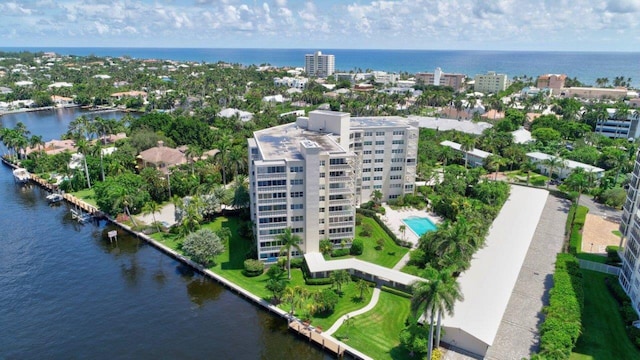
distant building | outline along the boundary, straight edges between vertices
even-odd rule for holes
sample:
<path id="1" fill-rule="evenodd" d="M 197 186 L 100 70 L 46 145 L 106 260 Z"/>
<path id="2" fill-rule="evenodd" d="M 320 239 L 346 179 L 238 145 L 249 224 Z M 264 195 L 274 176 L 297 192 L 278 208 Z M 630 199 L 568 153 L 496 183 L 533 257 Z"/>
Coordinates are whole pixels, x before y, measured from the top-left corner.
<path id="1" fill-rule="evenodd" d="M 604 88 L 582 87 L 571 87 L 569 88 L 563 88 L 560 92 L 560 96 L 565 97 L 575 97 L 587 99 L 605 99 L 620 100 L 624 98 L 628 95 L 628 90 L 625 88 Z"/>
<path id="2" fill-rule="evenodd" d="M 635 114 L 635 110 L 630 110 L 625 117 L 619 116 L 616 109 L 608 108 L 607 110 L 607 118 L 597 122 L 596 125 L 595 132 L 610 138 L 632 139 L 636 139 L 640 137 L 640 119 Z"/>
<path id="3" fill-rule="evenodd" d="M 310 76 L 319 77 L 327 77 L 332 75 L 335 71 L 335 59 L 334 55 L 324 55 L 318 50 L 315 54 L 305 54 L 305 69 L 306 73 Z"/>
<path id="4" fill-rule="evenodd" d="M 290 88 L 304 89 L 306 86 L 308 82 L 308 78 L 304 77 L 300 77 L 296 76 L 297 77 L 276 77 L 272 80 L 274 80 L 274 85 L 277 86 L 286 86 Z"/>
<path id="5" fill-rule="evenodd" d="M 252 120 L 253 114 L 253 113 L 233 108 L 227 108 L 222 110 L 216 115 L 220 116 L 218 117 L 231 118 L 237 115 L 238 119 L 239 119 L 244 122 L 246 122 Z"/>
<path id="6" fill-rule="evenodd" d="M 551 89 L 553 93 L 559 93 L 561 89 L 565 87 L 565 81 L 568 75 L 562 74 L 545 74 L 539 76 L 537 80 L 537 88 L 542 89 Z"/>
<path id="7" fill-rule="evenodd" d="M 401 77 L 397 74 L 393 73 L 389 73 L 382 71 L 373 71 L 372 74 L 373 77 L 375 82 L 381 84 L 390 84 L 397 83 Z"/>
<path id="8" fill-rule="evenodd" d="M 457 91 L 463 89 L 465 84 L 466 75 L 462 74 L 448 73 L 444 73 L 438 66 L 433 73 L 417 73 L 415 76 L 416 80 L 421 82 L 426 85 L 443 86 L 448 86 L 452 88 Z"/>
<path id="9" fill-rule="evenodd" d="M 475 91 L 479 92 L 488 93 L 495 93 L 506 90 L 508 83 L 508 79 L 506 74 L 498 74 L 494 71 L 490 71 L 485 74 L 477 74 L 474 79 L 474 87 Z"/>

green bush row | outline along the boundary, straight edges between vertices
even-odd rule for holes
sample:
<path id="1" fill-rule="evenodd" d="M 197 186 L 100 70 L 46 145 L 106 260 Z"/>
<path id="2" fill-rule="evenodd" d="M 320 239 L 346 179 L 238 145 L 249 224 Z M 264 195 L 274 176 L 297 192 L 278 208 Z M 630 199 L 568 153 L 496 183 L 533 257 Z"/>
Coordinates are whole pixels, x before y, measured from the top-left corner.
<path id="1" fill-rule="evenodd" d="M 377 215 L 375 211 L 359 208 L 357 208 L 356 211 L 357 214 L 361 214 L 368 217 L 372 218 L 387 234 L 394 242 L 400 246 L 407 247 L 411 248 L 411 243 L 402 240 L 397 238 L 396 236 L 387 226 Z"/>
<path id="2" fill-rule="evenodd" d="M 405 298 L 411 299 L 412 297 L 412 295 L 403 291 L 389 287 L 385 286 L 382 286 L 381 289 L 383 291 Z"/>
<path id="3" fill-rule="evenodd" d="M 633 344 L 640 349 L 640 330 L 631 324 L 638 319 L 638 315 L 634 309 L 630 299 L 621 286 L 618 281 L 614 280 L 612 282 L 610 278 L 605 278 L 606 285 L 612 296 L 615 298 L 619 305 L 618 310 L 626 326 L 627 335 Z"/>
<path id="4" fill-rule="evenodd" d="M 541 325 L 540 354 L 544 359 L 568 359 L 581 332 L 581 320 L 584 298 L 582 275 L 577 258 L 573 255 L 564 253 L 559 253 L 556 259 L 556 267 L 554 277 L 554 286 L 550 292 L 549 306 L 543 308 L 546 315 L 545 322 Z"/>
<path id="5" fill-rule="evenodd" d="M 305 283 L 308 285 L 331 285 L 332 283 L 332 279 L 330 278 L 312 278 L 308 277 L 306 278 L 305 279 Z"/>

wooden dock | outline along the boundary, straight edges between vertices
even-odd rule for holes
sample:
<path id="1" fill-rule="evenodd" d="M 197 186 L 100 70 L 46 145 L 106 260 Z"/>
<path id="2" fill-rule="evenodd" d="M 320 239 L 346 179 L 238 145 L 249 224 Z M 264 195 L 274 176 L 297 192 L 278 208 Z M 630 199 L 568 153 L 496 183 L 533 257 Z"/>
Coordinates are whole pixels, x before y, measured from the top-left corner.
<path id="1" fill-rule="evenodd" d="M 324 350 L 334 354 L 339 358 L 343 357 L 345 350 L 345 348 L 331 339 L 322 335 L 321 330 L 320 332 L 317 328 L 313 328 L 298 321 L 291 321 L 289 324 L 289 328 L 297 333 L 301 336 L 305 338 L 319 346 Z"/>

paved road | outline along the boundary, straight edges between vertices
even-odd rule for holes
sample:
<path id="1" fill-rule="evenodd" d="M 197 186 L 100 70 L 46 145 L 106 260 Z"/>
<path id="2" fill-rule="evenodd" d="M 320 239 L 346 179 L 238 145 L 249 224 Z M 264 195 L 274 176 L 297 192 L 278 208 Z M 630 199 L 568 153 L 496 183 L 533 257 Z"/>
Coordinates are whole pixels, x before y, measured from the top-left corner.
<path id="1" fill-rule="evenodd" d="M 593 200 L 591 196 L 587 195 L 582 195 L 580 199 L 580 204 L 589 207 L 589 213 L 595 215 L 600 216 L 620 224 L 622 214 L 622 210 L 616 209 L 606 205 L 598 203 Z"/>
<path id="2" fill-rule="evenodd" d="M 548 304 L 549 294 L 552 284 L 556 254 L 561 251 L 564 239 L 565 224 L 570 203 L 566 200 L 557 198 L 550 195 L 547 200 L 546 204 L 519 275 L 493 345 L 489 349 L 485 359 L 508 360 L 526 358 L 539 349 L 539 327 L 543 320 L 542 307 Z"/>

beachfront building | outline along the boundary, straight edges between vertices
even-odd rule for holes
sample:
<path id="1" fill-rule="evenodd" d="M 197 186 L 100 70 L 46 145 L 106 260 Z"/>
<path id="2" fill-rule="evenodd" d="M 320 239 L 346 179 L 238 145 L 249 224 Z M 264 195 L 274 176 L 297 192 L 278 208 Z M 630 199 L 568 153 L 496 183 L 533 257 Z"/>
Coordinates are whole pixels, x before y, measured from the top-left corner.
<path id="1" fill-rule="evenodd" d="M 640 314 L 640 262 L 637 260 L 640 255 L 640 201 L 638 201 L 640 196 L 640 154 L 637 155 L 628 190 L 625 204 L 623 207 L 623 213 L 621 221 L 620 230 L 624 240 L 622 254 L 622 270 L 619 276 L 619 281 L 623 288 L 629 296 L 634 310 Z"/>
<path id="2" fill-rule="evenodd" d="M 249 182 L 251 201 L 250 211 L 256 238 L 259 259 L 269 263 L 275 262 L 280 254 L 281 242 L 276 238 L 288 227 L 303 240 L 300 246 L 304 253 L 319 253 L 319 241 L 329 239 L 336 247 L 349 246 L 355 235 L 355 207 L 371 199 L 371 194 L 377 189 L 383 194 L 383 201 L 413 192 L 414 188 L 417 152 L 418 127 L 406 118 L 390 117 L 351 118 L 349 113 L 317 110 L 310 112 L 308 117 L 299 117 L 295 122 L 254 132 L 253 138 L 248 139 L 249 159 Z"/>
<path id="3" fill-rule="evenodd" d="M 564 89 L 567 75 L 563 74 L 545 74 L 539 76 L 537 80 L 537 89 L 550 89 L 554 94 L 560 92 L 563 87 Z"/>
<path id="4" fill-rule="evenodd" d="M 640 119 L 637 115 L 635 110 L 630 110 L 627 114 L 623 115 L 619 114 L 617 110 L 612 108 L 607 108 L 607 118 L 597 122 L 595 130 L 596 133 L 612 138 L 619 138 L 632 140 L 640 137 L 640 126 L 639 126 Z"/>
<path id="5" fill-rule="evenodd" d="M 474 82 L 474 89 L 476 92 L 489 93 L 497 93 L 506 90 L 508 83 L 508 78 L 506 74 L 498 74 L 494 71 L 490 71 L 485 74 L 479 74 L 475 75 Z"/>
<path id="6" fill-rule="evenodd" d="M 485 74 L 477 74 L 474 79 L 474 90 L 479 92 L 486 93 L 495 93 L 506 90 L 508 85 L 509 81 L 506 74 L 498 74 L 494 71 L 490 71 Z"/>
<path id="7" fill-rule="evenodd" d="M 628 96 L 628 90 L 625 88 L 605 88 L 583 87 L 571 87 L 567 88 L 563 88 L 560 92 L 560 96 L 565 97 L 579 98 L 586 99 L 602 99 L 621 100 Z"/>
<path id="8" fill-rule="evenodd" d="M 443 86 L 447 86 L 451 87 L 456 91 L 463 89 L 465 84 L 466 79 L 466 75 L 462 74 L 450 73 L 444 73 L 440 67 L 437 67 L 433 73 L 417 73 L 415 76 L 416 80 L 426 85 Z"/>
<path id="9" fill-rule="evenodd" d="M 478 149 L 474 148 L 468 151 L 463 150 L 461 144 L 446 140 L 440 143 L 440 145 L 449 147 L 459 152 L 461 152 L 466 160 L 468 166 L 475 167 L 479 167 L 484 166 L 485 159 L 494 154 Z"/>
<path id="10" fill-rule="evenodd" d="M 305 70 L 308 75 L 314 77 L 320 77 L 322 78 L 330 76 L 335 72 L 335 55 L 330 55 L 322 54 L 321 51 L 318 51 L 313 54 L 305 54 Z"/>
<path id="11" fill-rule="evenodd" d="M 572 171 L 578 168 L 583 168 L 586 172 L 591 173 L 598 179 L 603 178 L 605 170 L 601 168 L 575 161 L 562 159 L 560 163 L 552 172 L 560 179 L 564 179 L 570 175 Z M 530 152 L 525 155 L 534 164 L 539 172 L 545 175 L 549 176 L 549 168 L 546 162 L 550 159 L 556 158 L 555 156 L 539 152 Z"/>

